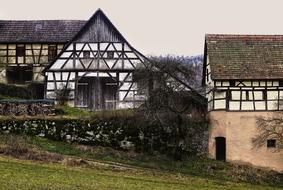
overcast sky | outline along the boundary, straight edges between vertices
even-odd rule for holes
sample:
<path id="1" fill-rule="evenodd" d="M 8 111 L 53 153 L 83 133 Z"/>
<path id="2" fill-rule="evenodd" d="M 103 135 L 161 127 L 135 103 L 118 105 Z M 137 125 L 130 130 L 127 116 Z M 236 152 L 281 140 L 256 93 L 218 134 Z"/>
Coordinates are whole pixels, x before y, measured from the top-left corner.
<path id="1" fill-rule="evenodd" d="M 137 49 L 146 55 L 159 55 L 170 54 L 191 56 L 203 53 L 204 37 L 206 33 L 252 34 L 283 34 L 283 26 L 282 22 L 283 16 L 283 0 L 175 0 L 17 0 L 0 0 L 0 19 L 22 20 L 29 19 L 81 19 L 86 20 L 100 7 L 113 23 L 129 42 Z"/>

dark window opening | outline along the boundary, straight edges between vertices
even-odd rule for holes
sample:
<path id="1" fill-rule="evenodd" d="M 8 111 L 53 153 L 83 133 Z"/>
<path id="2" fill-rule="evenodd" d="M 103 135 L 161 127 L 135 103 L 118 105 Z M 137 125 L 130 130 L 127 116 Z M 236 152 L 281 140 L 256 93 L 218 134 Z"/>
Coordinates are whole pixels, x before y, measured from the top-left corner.
<path id="1" fill-rule="evenodd" d="M 20 57 L 21 56 L 25 56 L 25 47 L 23 46 L 17 46 L 16 49 L 16 56 Z"/>
<path id="2" fill-rule="evenodd" d="M 272 148 L 276 147 L 276 140 L 274 139 L 268 139 L 267 142 L 267 148 Z"/>
<path id="3" fill-rule="evenodd" d="M 114 58 L 114 52 L 112 51 L 108 51 L 107 54 L 107 58 L 111 59 Z"/>
<path id="4" fill-rule="evenodd" d="M 227 91 L 227 100 L 232 100 L 232 95 L 231 91 Z"/>
<path id="5" fill-rule="evenodd" d="M 246 100 L 249 100 L 249 91 L 245 91 L 246 93 Z"/>
<path id="6" fill-rule="evenodd" d="M 90 51 L 83 51 L 83 58 L 90 58 Z"/>
<path id="7" fill-rule="evenodd" d="M 229 85 L 233 87 L 235 86 L 235 81 L 229 81 Z"/>
<path id="8" fill-rule="evenodd" d="M 23 84 L 29 81 L 32 81 L 33 74 L 32 67 L 23 66 L 19 67 L 21 66 L 11 66 L 6 69 L 6 74 L 8 83 L 13 84 Z"/>
<path id="9" fill-rule="evenodd" d="M 56 58 L 57 54 L 57 46 L 55 45 L 50 46 L 52 45 L 48 46 L 48 61 L 52 61 Z"/>
<path id="10" fill-rule="evenodd" d="M 265 89 L 263 92 L 263 100 L 267 100 L 267 91 Z"/>
<path id="11" fill-rule="evenodd" d="M 279 80 L 279 86 L 282 87 L 283 85 L 283 80 Z"/>

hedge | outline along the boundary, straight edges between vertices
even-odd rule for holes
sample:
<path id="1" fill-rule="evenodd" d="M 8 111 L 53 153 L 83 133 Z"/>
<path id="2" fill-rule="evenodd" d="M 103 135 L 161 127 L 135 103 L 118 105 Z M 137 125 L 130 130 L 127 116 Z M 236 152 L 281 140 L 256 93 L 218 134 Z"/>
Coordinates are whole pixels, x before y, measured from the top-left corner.
<path id="1" fill-rule="evenodd" d="M 33 82 L 27 85 L 20 85 L 8 84 L 0 83 L 0 99 L 7 98 L 7 97 L 10 98 L 29 99 L 40 99 L 44 98 L 44 85 L 43 83 Z"/>
<path id="2" fill-rule="evenodd" d="M 130 116 L 132 117 L 123 117 L 82 119 L 64 118 L 29 118 L 10 118 L 0 119 L 0 132 L 5 133 L 27 134 L 26 135 L 45 137 L 53 140 L 75 142 L 84 144 L 106 146 L 116 148 L 122 148 L 126 149 L 133 148 L 137 151 L 158 151 L 164 153 L 171 152 L 174 145 L 175 134 L 172 131 L 164 129 L 161 125 L 155 124 L 147 125 L 143 124 L 139 124 L 138 118 Z M 196 123 L 192 122 L 189 128 L 192 129 L 188 134 L 190 138 L 191 142 L 187 142 L 188 147 L 183 150 L 189 154 L 203 154 L 206 150 L 204 138 L 207 138 L 205 134 L 205 123 Z"/>

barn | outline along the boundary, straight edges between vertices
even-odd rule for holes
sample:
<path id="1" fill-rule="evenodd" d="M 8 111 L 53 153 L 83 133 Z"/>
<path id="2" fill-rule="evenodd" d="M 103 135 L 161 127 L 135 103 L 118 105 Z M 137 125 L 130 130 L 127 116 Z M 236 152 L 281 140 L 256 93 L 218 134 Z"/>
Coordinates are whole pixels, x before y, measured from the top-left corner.
<path id="1" fill-rule="evenodd" d="M 134 81 L 133 72 L 138 68 L 143 67 L 146 57 L 130 45 L 127 41 L 101 10 L 98 10 L 82 27 L 77 33 L 64 47 L 60 53 L 44 70 L 45 80 L 46 78 L 45 97 L 48 99 L 56 99 L 55 92 L 61 89 L 69 89 L 70 93 L 69 105 L 82 108 L 87 108 L 93 110 L 115 109 L 128 108 L 133 108 L 143 100 L 144 96 L 138 92 L 137 85 Z"/>

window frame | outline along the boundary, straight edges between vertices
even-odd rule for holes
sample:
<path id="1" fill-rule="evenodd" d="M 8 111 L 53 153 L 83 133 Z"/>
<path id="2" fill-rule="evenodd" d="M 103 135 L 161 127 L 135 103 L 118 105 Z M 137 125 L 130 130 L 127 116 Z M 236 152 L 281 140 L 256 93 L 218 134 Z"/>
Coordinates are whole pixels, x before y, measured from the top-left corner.
<path id="1" fill-rule="evenodd" d="M 25 50 L 25 46 L 23 45 L 17 45 L 16 48 L 16 57 L 25 57 L 25 53 L 26 55 Z"/>
<path id="2" fill-rule="evenodd" d="M 107 55 L 108 60 L 109 59 L 113 59 L 114 57 L 114 51 L 107 51 L 106 53 Z"/>
<path id="3" fill-rule="evenodd" d="M 52 61 L 57 57 L 58 53 L 57 54 L 58 49 L 56 45 L 49 45 L 48 48 L 48 62 L 51 62 Z M 54 53 L 51 53 L 52 52 Z"/>
<path id="4" fill-rule="evenodd" d="M 87 50 L 85 50 L 81 53 L 83 53 L 83 58 L 86 59 L 90 59 L 91 57 L 90 56 L 91 52 Z"/>

